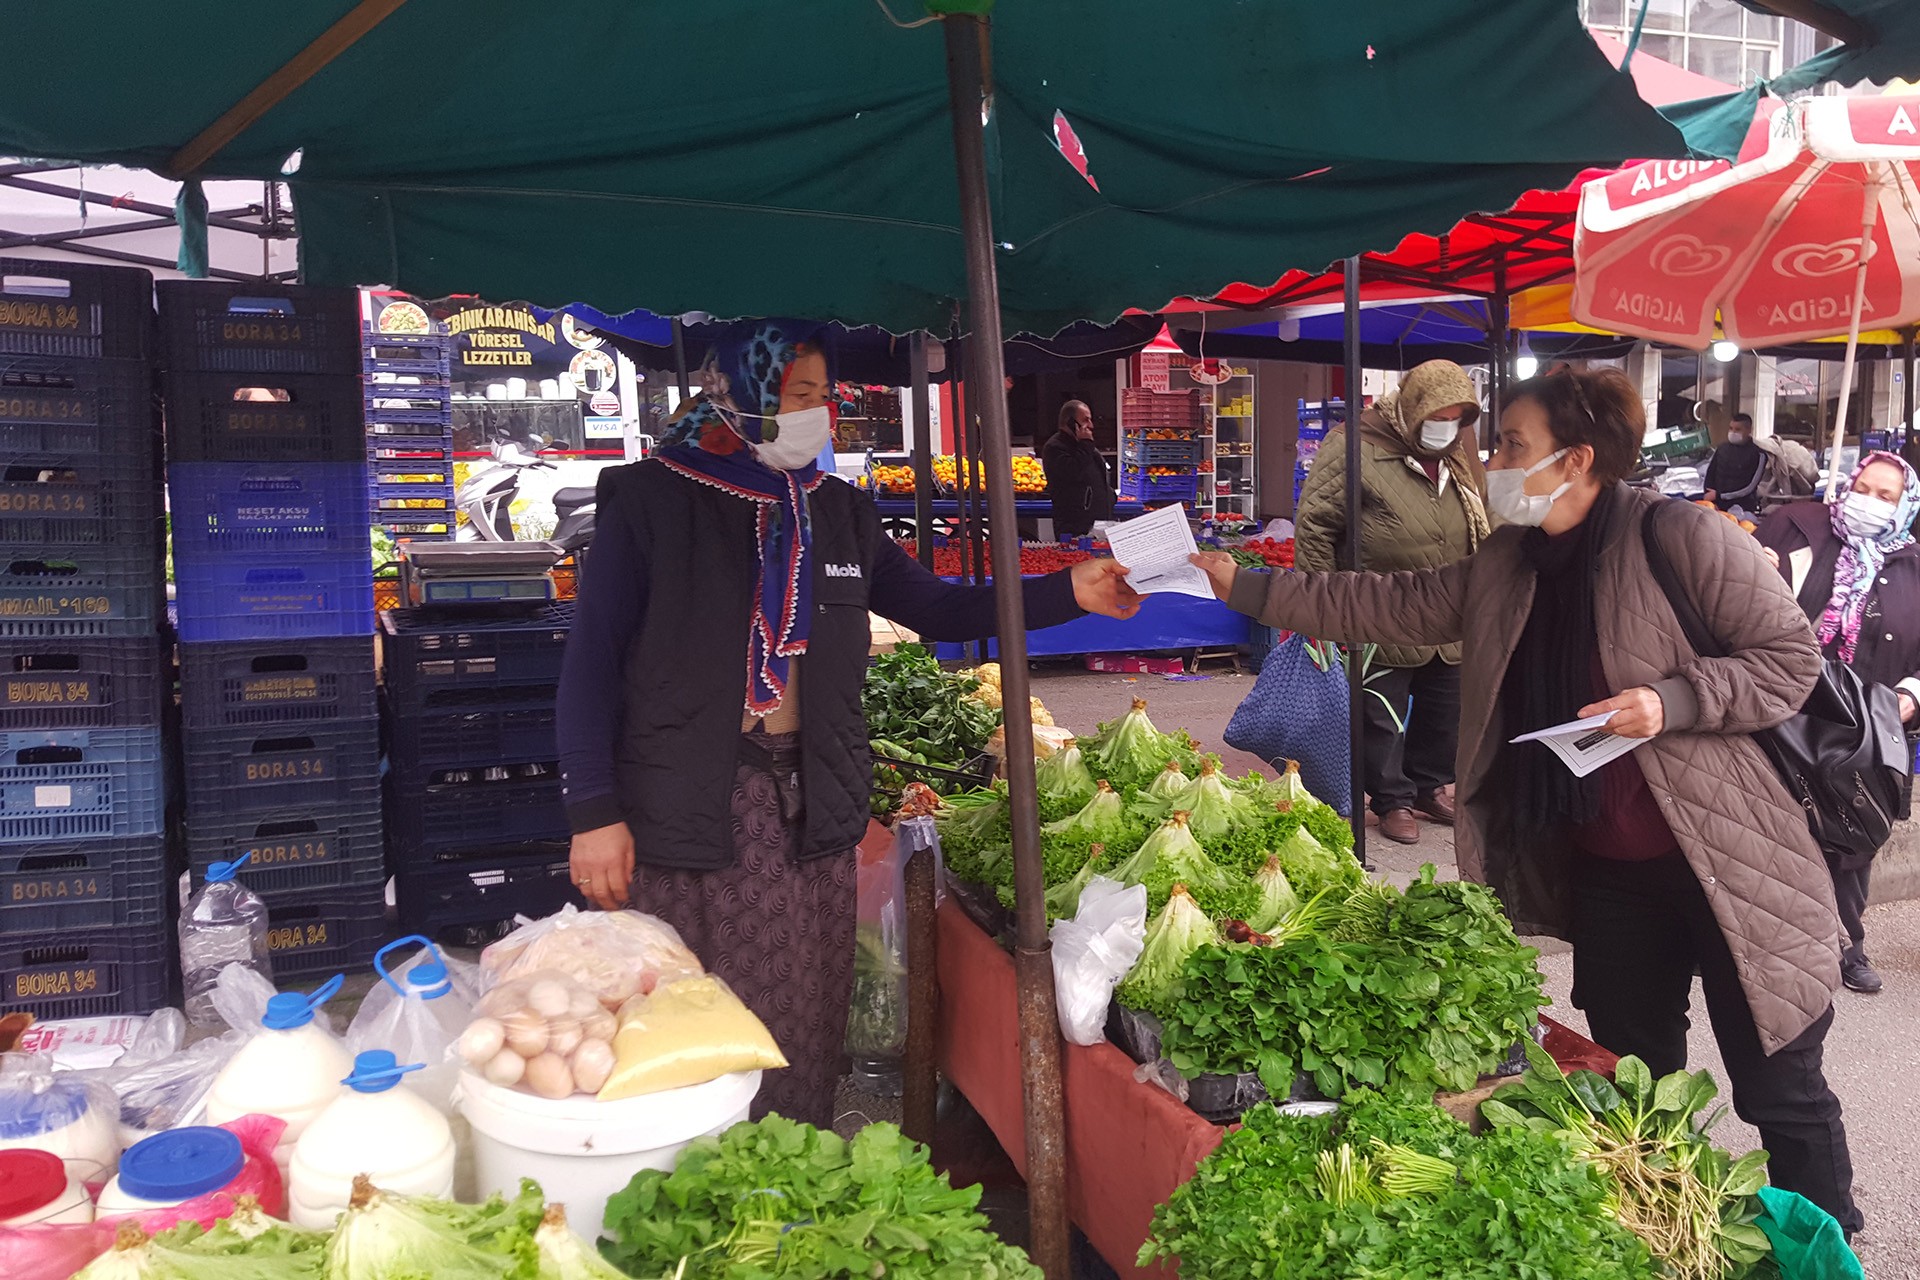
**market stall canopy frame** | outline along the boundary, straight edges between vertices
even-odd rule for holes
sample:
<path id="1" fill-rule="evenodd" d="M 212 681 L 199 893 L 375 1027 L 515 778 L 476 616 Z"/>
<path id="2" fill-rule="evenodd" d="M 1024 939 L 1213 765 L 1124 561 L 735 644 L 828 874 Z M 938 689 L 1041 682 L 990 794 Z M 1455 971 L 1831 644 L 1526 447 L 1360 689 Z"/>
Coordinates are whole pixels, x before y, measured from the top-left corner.
<path id="1" fill-rule="evenodd" d="M 304 276 L 313 283 L 385 283 L 425 297 L 461 292 L 662 313 L 795 314 L 946 332 L 965 286 L 941 36 L 911 1 L 840 0 L 788 11 L 740 0 L 616 7 L 526 6 L 499 0 L 328 0 L 260 22 L 257 9 L 228 0 L 171 8 L 114 0 L 83 10 L 31 7 L 12 19 L 13 47 L 62 52 L 35 65 L 87 65 L 85 76 L 16 75 L 0 87 L 0 153 L 261 179 L 287 174 L 301 222 Z M 1559 187 L 1585 166 L 1687 153 L 1685 141 L 1608 64 L 1564 0 L 1389 0 L 1341 9 L 1298 0 L 1240 0 L 1178 9 L 1145 0 L 1009 0 L 995 7 L 988 147 L 1006 329 L 1050 333 L 1077 319 L 1110 320 L 1129 307 L 1215 291 L 1259 264 L 1321 263 L 1509 203 L 1520 190 Z M 209 129 L 291 65 L 308 74 L 226 140 Z M 594 67 L 648 67 L 617 93 L 590 87 Z M 315 42 L 352 14 L 336 55 L 310 68 Z"/>

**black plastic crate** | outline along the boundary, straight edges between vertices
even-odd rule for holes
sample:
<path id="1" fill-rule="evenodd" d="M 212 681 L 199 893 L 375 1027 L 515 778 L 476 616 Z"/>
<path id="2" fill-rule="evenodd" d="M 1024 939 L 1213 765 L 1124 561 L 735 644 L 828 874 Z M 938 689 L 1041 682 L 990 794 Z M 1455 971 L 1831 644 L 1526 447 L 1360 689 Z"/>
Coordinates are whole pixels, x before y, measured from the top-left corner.
<path id="1" fill-rule="evenodd" d="M 83 727 L 145 727 L 158 725 L 170 688 L 169 671 L 157 635 L 142 638 L 13 640 L 0 642 L 0 730 Z"/>
<path id="2" fill-rule="evenodd" d="M 162 735 L 158 728 L 68 729 L 0 733 L 0 845 L 116 837 L 152 836 L 162 832 L 166 795 Z"/>
<path id="3" fill-rule="evenodd" d="M 184 644 L 180 647 L 182 723 L 189 729 L 216 729 L 240 726 L 365 719 L 377 714 L 373 642 L 370 637 L 326 638 Z"/>
<path id="4" fill-rule="evenodd" d="M 51 930 L 0 937 L 0 1004 L 12 1011 L 30 1012 L 42 1021 L 151 1012 L 177 1000 L 177 950 L 172 927 L 163 921 L 139 926 L 113 925 Z"/>
<path id="5" fill-rule="evenodd" d="M 152 275 L 141 269 L 0 257 L 0 352 L 68 357 L 145 360 L 150 356 L 154 321 Z"/>
<path id="6" fill-rule="evenodd" d="M 214 371 L 260 373 L 303 373 L 359 376 L 361 369 L 359 297 L 355 289 L 308 286 L 270 286 L 257 283 L 167 281 L 157 285 L 162 356 L 169 371 Z"/>
<path id="7" fill-rule="evenodd" d="M 110 454 L 146 459 L 157 473 L 160 445 L 160 423 L 151 367 L 145 361 L 0 355 L 0 456 L 64 453 L 86 456 Z"/>
<path id="8" fill-rule="evenodd" d="M 450 621 L 418 610 L 394 610 L 380 615 L 385 688 L 396 710 L 407 715 L 426 708 L 436 696 L 447 690 L 535 686 L 558 682 L 572 616 L 572 603 L 559 603 L 531 617 Z"/>
<path id="9" fill-rule="evenodd" d="M 438 938 L 450 930 L 486 929 L 498 934 L 517 914 L 537 918 L 552 914 L 565 905 L 586 906 L 570 876 L 568 845 L 564 842 L 552 842 L 474 851 L 469 855 L 396 868 L 394 879 L 395 898 L 401 930 Z"/>
<path id="10" fill-rule="evenodd" d="M 36 549 L 0 548 L 0 638 L 52 636 L 121 636 L 156 632 L 163 592 L 162 559 L 157 539 L 153 545 L 128 547 L 108 545 L 46 546 Z"/>
<path id="11" fill-rule="evenodd" d="M 350 462 L 360 458 L 366 442 L 361 382 L 356 375 L 274 374 L 175 370 L 163 380 L 169 455 L 173 461 Z"/>
<path id="12" fill-rule="evenodd" d="M 545 760 L 558 758 L 555 703 L 556 685 L 449 688 L 429 695 L 427 708 L 411 708 L 403 713 L 389 705 L 385 721 L 388 751 L 393 769 L 407 776 L 446 769 L 479 768 L 504 760 Z M 513 705 L 531 699 L 544 705 L 518 707 Z M 487 705 L 487 695 L 498 697 L 504 705 Z M 459 699 L 450 704 L 433 705 L 438 699 Z"/>
<path id="13" fill-rule="evenodd" d="M 484 768 L 441 770 L 409 777 L 391 774 L 387 781 L 387 836 L 390 861 L 405 862 L 469 848 L 569 838 L 558 763 L 544 760 L 536 763 L 497 764 Z"/>
<path id="14" fill-rule="evenodd" d="M 289 981 L 363 970 L 370 964 L 374 952 L 392 935 L 386 920 L 384 884 L 344 892 L 337 890 L 267 896 L 269 950 L 276 984 L 285 987 Z"/>
<path id="15" fill-rule="evenodd" d="M 69 450 L 0 456 L 0 545 L 7 555 L 61 545 L 102 545 L 151 548 L 159 544 L 162 478 L 153 458 L 114 453 L 85 454 Z"/>
<path id="16" fill-rule="evenodd" d="M 57 928 L 164 923 L 171 915 L 173 871 L 163 835 L 117 840 L 86 840 L 39 844 L 0 846 L 0 937 Z"/>
<path id="17" fill-rule="evenodd" d="M 270 812 L 232 815 L 215 810 L 190 811 L 184 820 L 187 860 L 197 883 L 210 864 L 252 855 L 244 871 L 248 885 L 265 894 L 380 884 L 385 878 L 382 818 L 378 803 L 369 805 L 291 806 Z"/>
<path id="18" fill-rule="evenodd" d="M 237 814 L 326 805 L 367 808 L 378 804 L 380 772 L 377 719 L 183 730 L 182 739 L 188 817 L 209 813 Z"/>

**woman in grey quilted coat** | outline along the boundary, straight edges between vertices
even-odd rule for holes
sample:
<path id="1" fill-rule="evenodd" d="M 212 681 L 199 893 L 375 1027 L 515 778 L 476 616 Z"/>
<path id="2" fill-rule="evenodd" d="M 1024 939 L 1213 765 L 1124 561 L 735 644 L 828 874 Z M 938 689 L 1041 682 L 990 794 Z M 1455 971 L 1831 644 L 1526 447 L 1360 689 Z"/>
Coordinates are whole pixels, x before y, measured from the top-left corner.
<path id="1" fill-rule="evenodd" d="M 1839 976 L 1839 931 L 1830 876 L 1802 816 L 1750 735 L 1787 720 L 1815 685 L 1821 654 L 1807 620 L 1755 541 L 1718 515 L 1625 486 L 1645 428 L 1637 389 L 1617 370 L 1564 371 L 1520 384 L 1505 412 L 1488 474 L 1488 508 L 1502 526 L 1473 557 L 1440 568 L 1396 573 L 1259 573 L 1214 552 L 1196 557 L 1225 601 L 1266 624 L 1349 643 L 1465 646 L 1455 842 L 1462 876 L 1494 887 L 1519 932 L 1564 937 L 1574 945 L 1574 1003 L 1586 1012 L 1592 1037 L 1611 1051 L 1640 1056 L 1658 1076 L 1684 1067 L 1693 973 L 1697 967 L 1738 1114 L 1761 1131 L 1775 1184 L 1808 1196 L 1852 1233 L 1861 1227 L 1840 1104 L 1823 1076 L 1823 1046 Z M 1642 745 L 1578 779 L 1543 745 L 1511 743 L 1515 736 L 1603 713 L 1610 732 Z M 1727 657 L 1696 656 L 1647 564 L 1645 515 L 1654 503 L 1663 507 L 1652 530 Z"/>

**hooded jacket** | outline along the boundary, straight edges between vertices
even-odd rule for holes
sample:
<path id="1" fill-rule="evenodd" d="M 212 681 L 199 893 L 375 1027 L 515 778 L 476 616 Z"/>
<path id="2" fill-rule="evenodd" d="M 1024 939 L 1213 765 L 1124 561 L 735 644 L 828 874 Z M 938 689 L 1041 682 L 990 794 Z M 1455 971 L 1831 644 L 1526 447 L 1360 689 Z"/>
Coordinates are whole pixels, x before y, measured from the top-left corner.
<path id="1" fill-rule="evenodd" d="M 1479 414 L 1476 391 L 1464 371 L 1451 362 L 1437 359 L 1408 372 L 1398 392 L 1381 400 L 1361 414 L 1361 568 L 1375 573 L 1438 568 L 1473 554 L 1490 531 L 1484 505 L 1485 482 L 1473 426 Z M 1326 573 L 1340 567 L 1345 542 L 1347 465 L 1344 430 L 1335 430 L 1320 445 L 1302 493 L 1296 520 L 1296 567 Z M 1400 668 L 1422 667 L 1436 657 L 1458 666 L 1462 650 L 1457 643 L 1444 645 L 1383 644 L 1372 660 L 1378 665 Z M 1446 450 L 1429 451 L 1419 444 L 1420 425 L 1435 412 L 1464 404 L 1459 437 Z M 1439 463 L 1438 479 L 1430 478 L 1422 463 Z"/>

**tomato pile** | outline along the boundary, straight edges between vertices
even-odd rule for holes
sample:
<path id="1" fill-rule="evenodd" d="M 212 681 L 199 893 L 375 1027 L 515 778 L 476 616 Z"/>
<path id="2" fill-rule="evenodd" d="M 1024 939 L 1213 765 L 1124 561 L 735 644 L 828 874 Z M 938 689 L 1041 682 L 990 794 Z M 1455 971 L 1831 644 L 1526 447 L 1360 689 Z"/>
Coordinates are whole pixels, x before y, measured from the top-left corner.
<path id="1" fill-rule="evenodd" d="M 1023 575 L 1044 575 L 1094 557 L 1092 553 L 1075 548 L 1046 544 L 1023 544 L 1021 548 L 1021 571 Z M 934 573 L 944 577 L 957 577 L 963 575 L 962 547 L 957 543 L 950 542 L 934 548 Z M 898 542 L 910 557 L 917 555 L 917 542 L 912 539 L 903 539 Z M 987 553 L 990 564 L 991 546 L 989 541 Z M 971 548 L 967 552 L 970 561 Z"/>
<path id="2" fill-rule="evenodd" d="M 1231 551 L 1235 560 L 1250 567 L 1294 568 L 1294 539 L 1252 538 Z"/>

